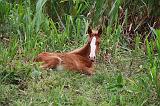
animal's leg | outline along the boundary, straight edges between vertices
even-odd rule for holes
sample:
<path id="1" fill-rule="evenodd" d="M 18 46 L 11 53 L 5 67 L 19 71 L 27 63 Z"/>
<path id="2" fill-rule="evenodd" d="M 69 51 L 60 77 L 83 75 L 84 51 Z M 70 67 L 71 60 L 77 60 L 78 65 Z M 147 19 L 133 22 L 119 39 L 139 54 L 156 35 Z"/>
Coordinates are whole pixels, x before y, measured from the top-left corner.
<path id="1" fill-rule="evenodd" d="M 84 67 L 83 69 L 83 73 L 87 75 L 93 75 L 93 73 L 94 69 L 91 67 L 92 68 Z"/>
<path id="2" fill-rule="evenodd" d="M 42 64 L 41 68 L 55 68 L 62 63 L 62 62 L 61 58 L 57 57 L 51 57 L 46 61 L 45 61 L 43 65 Z"/>

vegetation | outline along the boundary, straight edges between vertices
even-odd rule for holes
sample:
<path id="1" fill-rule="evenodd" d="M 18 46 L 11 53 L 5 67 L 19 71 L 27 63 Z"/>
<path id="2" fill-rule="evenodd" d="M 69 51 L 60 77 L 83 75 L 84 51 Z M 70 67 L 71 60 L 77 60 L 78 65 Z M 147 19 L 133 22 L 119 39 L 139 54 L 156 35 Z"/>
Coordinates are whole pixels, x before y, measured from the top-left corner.
<path id="1" fill-rule="evenodd" d="M 0 105 L 6 106 L 11 105 L 21 106 L 30 105 L 51 105 L 57 106 L 61 105 L 86 106 L 116 106 L 131 106 L 160 105 L 160 25 L 160 9 L 158 9 L 160 2 L 157 0 L 35 0 L 0 0 L 0 71 Z M 88 76 L 67 71 L 55 71 L 57 70 L 44 71 L 38 67 L 39 63 L 33 63 L 32 60 L 38 53 L 46 51 L 64 52 L 69 51 L 82 46 L 86 41 L 86 32 L 89 25 L 93 27 L 98 27 L 100 24 L 103 28 L 103 33 L 101 39 L 101 50 L 97 59 L 95 76 Z"/>

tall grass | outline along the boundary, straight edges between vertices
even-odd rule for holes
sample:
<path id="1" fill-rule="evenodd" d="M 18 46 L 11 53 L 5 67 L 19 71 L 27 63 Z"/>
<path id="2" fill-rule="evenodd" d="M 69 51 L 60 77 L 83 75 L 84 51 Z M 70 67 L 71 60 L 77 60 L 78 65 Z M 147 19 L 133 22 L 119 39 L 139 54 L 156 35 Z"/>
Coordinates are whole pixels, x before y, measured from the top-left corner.
<path id="1" fill-rule="evenodd" d="M 5 28 L 5 31 L 9 33 L 8 36 L 5 36 L 8 34 L 4 33 L 3 33 L 2 37 L 6 40 L 6 37 L 9 37 L 8 41 L 6 41 L 6 45 L 0 44 L 2 45 L 0 48 L 2 52 L 1 53 L 1 68 L 7 64 L 8 64 L 8 68 L 3 68 L 2 72 L 13 72 L 17 74 L 16 71 L 19 72 L 16 66 L 17 62 L 22 66 L 25 67 L 30 63 L 37 54 L 44 51 L 62 51 L 60 52 L 71 50 L 70 46 L 68 45 L 73 45 L 73 49 L 83 45 L 86 40 L 86 33 L 88 25 L 88 22 L 82 17 L 76 18 L 76 19 L 70 15 L 65 16 L 66 20 L 64 24 L 65 29 L 63 31 L 58 29 L 57 28 L 57 23 L 56 23 L 45 14 L 44 7 L 47 0 L 38 0 L 36 4 L 37 5 L 31 4 L 33 2 L 29 0 L 26 1 L 23 1 L 18 3 L 16 2 L 12 3 L 5 1 L 1 1 L 1 2 L 6 5 L 2 5 L 2 8 L 4 7 L 8 9 L 1 9 L 1 13 L 7 12 L 5 14 L 1 14 L 3 18 L 3 20 L 8 20 L 7 24 L 11 26 L 9 30 Z M 33 71 L 29 68 L 28 66 L 28 70 Z M 25 66 L 24 63 L 28 64 Z M 74 42 L 76 40 L 79 42 Z M 34 10 L 34 6 L 36 6 L 35 8 Z M 83 40 L 79 39 L 83 38 Z M 23 61 L 20 63 L 18 62 Z M 6 76 L 7 74 L 3 75 Z"/>
<path id="2" fill-rule="evenodd" d="M 159 64 L 160 60 L 159 62 L 160 56 L 159 58 L 160 54 L 159 55 L 160 51 L 159 53 L 160 47 L 159 49 L 160 45 L 160 40 L 159 42 L 160 35 L 159 30 L 156 30 L 151 27 L 150 28 L 153 34 L 154 37 L 155 35 L 155 41 L 152 40 L 150 41 L 149 42 L 147 38 L 146 42 L 147 50 L 147 54 L 149 62 L 149 67 L 150 65 L 149 71 L 150 79 L 152 82 L 156 90 L 156 92 L 159 99 L 160 97 L 160 89 L 159 76 L 160 72 L 159 71 L 160 65 L 159 67 L 160 62 Z M 155 50 L 157 50 L 157 53 L 154 53 Z"/>

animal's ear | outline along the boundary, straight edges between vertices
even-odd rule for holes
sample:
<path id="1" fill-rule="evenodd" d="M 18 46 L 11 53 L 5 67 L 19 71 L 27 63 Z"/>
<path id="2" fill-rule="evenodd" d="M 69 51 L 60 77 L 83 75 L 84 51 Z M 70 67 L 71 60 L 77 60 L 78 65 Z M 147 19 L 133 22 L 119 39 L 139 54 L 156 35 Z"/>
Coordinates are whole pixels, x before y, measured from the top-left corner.
<path id="1" fill-rule="evenodd" d="M 91 34 L 92 32 L 92 30 L 90 26 L 88 28 L 88 34 Z"/>
<path id="2" fill-rule="evenodd" d="M 101 35 L 102 33 L 102 27 L 100 27 L 98 31 L 98 35 Z"/>

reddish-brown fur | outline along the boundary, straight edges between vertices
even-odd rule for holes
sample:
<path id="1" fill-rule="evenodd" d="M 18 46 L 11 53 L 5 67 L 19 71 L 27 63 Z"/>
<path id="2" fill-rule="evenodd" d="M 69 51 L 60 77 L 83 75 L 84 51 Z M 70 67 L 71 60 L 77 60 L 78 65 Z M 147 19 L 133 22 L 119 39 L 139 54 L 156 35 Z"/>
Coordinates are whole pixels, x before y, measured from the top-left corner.
<path id="1" fill-rule="evenodd" d="M 90 43 L 93 37 L 94 36 L 95 36 L 97 40 L 96 41 L 96 53 L 99 50 L 100 36 L 102 32 L 102 31 L 101 27 L 98 31 L 94 31 L 90 29 L 90 26 L 88 29 L 88 33 L 89 35 L 87 44 L 85 44 L 82 48 L 74 50 L 74 51 L 63 53 L 54 53 L 44 52 L 39 54 L 34 60 L 36 62 L 42 62 L 42 68 L 56 68 L 60 65 L 63 66 L 64 69 L 75 71 L 89 75 L 92 75 L 94 71 L 93 62 L 89 57 L 90 51 Z"/>

